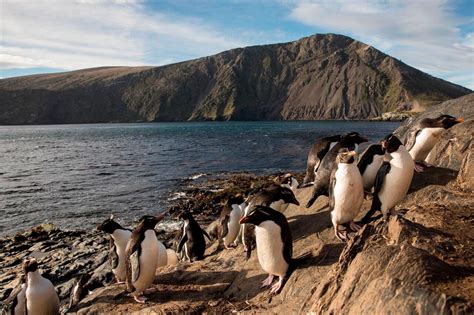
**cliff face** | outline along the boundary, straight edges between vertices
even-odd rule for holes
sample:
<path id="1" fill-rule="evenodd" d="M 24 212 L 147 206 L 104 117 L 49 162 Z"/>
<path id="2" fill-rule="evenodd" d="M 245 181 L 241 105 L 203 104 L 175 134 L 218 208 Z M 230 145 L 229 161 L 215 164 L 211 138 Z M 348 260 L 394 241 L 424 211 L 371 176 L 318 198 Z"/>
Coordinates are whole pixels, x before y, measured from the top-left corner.
<path id="1" fill-rule="evenodd" d="M 0 80 L 0 124 L 59 123 L 76 123 L 122 121 L 254 120 L 364 119 L 374 117 L 386 111 L 424 107 L 467 94 L 470 90 L 431 76 L 413 68 L 365 44 L 341 35 L 327 34 L 308 37 L 294 42 L 234 49 L 213 56 L 161 67 L 117 67 L 88 69 L 64 73 L 28 76 Z"/>

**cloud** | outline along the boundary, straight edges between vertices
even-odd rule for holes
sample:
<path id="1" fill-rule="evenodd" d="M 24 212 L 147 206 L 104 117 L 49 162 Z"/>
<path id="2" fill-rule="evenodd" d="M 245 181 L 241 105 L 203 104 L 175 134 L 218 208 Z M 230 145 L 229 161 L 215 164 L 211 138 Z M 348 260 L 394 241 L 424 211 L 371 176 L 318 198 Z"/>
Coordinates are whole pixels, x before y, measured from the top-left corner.
<path id="1" fill-rule="evenodd" d="M 0 69 L 39 67 L 45 67 L 69 70 L 89 67 L 119 65 L 134 66 L 148 64 L 162 64 L 175 61 L 177 55 L 193 58 L 214 53 L 243 45 L 243 43 L 226 37 L 217 30 L 207 25 L 205 21 L 199 19 L 186 17 L 174 17 L 158 12 L 147 11 L 140 1 L 111 1 L 84 0 L 76 2 L 66 1 L 50 1 L 2 2 L 1 29 Z"/>
<path id="2" fill-rule="evenodd" d="M 457 83 L 472 87 L 474 86 L 474 79 L 472 75 L 474 66 L 474 34 L 470 33 L 463 36 L 461 32 L 461 26 L 474 22 L 472 18 L 467 18 L 456 15 L 450 2 L 437 0 L 414 1 L 406 0 L 379 1 L 371 0 L 362 1 L 340 0 L 333 1 L 299 2 L 292 7 L 290 15 L 292 19 L 310 26 L 322 28 L 330 32 L 347 34 L 388 53 L 415 67 L 438 76 L 450 77 L 459 79 Z"/>

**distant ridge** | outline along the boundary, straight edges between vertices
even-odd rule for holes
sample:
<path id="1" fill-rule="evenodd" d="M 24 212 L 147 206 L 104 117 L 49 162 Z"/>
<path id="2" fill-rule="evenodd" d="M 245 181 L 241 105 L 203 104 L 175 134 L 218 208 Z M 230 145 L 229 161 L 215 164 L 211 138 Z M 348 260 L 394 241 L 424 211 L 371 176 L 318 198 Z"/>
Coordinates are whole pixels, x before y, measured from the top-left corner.
<path id="1" fill-rule="evenodd" d="M 0 124 L 40 124 L 151 121 L 230 120 L 306 120 L 329 119 L 368 119 L 379 115 L 384 112 L 402 109 L 423 108 L 470 93 L 469 89 L 431 76 L 405 64 L 363 43 L 342 35 L 328 34 L 320 34 L 287 43 L 237 48 L 204 58 L 158 67 L 103 67 L 60 73 L 25 76 L 0 80 Z"/>

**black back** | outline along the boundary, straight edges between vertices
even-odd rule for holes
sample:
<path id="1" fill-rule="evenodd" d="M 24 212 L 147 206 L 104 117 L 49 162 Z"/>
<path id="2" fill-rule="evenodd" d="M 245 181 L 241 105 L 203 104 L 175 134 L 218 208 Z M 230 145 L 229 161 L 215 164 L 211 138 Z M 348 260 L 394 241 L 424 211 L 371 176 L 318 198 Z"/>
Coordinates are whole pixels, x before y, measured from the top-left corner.
<path id="1" fill-rule="evenodd" d="M 372 144 L 363 152 L 359 160 L 358 165 L 357 165 L 361 174 L 363 175 L 366 169 L 374 160 L 374 156 L 377 155 L 384 155 L 384 151 L 381 145 L 379 144 Z"/>
<path id="2" fill-rule="evenodd" d="M 184 233 L 180 242 L 177 249 L 177 253 L 181 252 L 182 247 L 186 244 L 187 252 L 191 261 L 196 260 L 201 260 L 204 258 L 204 254 L 206 246 L 206 243 L 204 237 L 205 236 L 210 240 L 209 236 L 199 225 L 194 219 L 192 215 L 187 210 L 178 216 L 185 221 Z"/>
<path id="3" fill-rule="evenodd" d="M 331 143 L 340 141 L 342 139 L 342 135 L 335 135 L 318 139 L 312 146 L 309 152 L 307 160 L 307 166 L 306 173 L 305 177 L 301 186 L 303 187 L 314 180 L 315 173 L 316 169 L 315 168 L 329 151 Z"/>

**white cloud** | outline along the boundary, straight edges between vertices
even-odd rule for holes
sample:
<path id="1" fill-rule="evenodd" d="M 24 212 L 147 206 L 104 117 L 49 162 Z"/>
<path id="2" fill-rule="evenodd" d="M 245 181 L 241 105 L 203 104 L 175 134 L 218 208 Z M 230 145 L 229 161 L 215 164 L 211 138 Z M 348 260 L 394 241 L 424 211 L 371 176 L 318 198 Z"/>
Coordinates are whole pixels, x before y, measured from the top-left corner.
<path id="1" fill-rule="evenodd" d="M 440 0 L 427 0 L 423 1 L 401 0 L 382 1 L 370 0 L 363 1 L 341 0 L 333 1 L 299 2 L 292 8 L 291 17 L 295 20 L 311 26 L 323 28 L 331 32 L 351 35 L 388 53 L 415 67 L 433 74 L 460 79 L 454 82 L 470 87 L 474 87 L 474 79 L 472 75 L 474 68 L 474 35 L 471 33 L 464 37 L 461 35 L 460 26 L 468 23 L 472 23 L 472 19 L 461 18 L 454 13 L 449 2 Z"/>
<path id="2" fill-rule="evenodd" d="M 83 0 L 78 2 L 66 1 L 32 1 L 20 2 L 2 1 L 0 15 L 1 46 L 0 51 L 0 69 L 39 67 L 59 68 L 68 70 L 91 67 L 113 65 L 125 65 L 164 64 L 173 60 L 178 51 L 190 58 L 211 54 L 243 44 L 233 39 L 229 39 L 199 19 L 183 17 L 175 19 L 160 13 L 146 11 L 139 1 L 120 0 L 116 1 Z"/>

